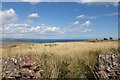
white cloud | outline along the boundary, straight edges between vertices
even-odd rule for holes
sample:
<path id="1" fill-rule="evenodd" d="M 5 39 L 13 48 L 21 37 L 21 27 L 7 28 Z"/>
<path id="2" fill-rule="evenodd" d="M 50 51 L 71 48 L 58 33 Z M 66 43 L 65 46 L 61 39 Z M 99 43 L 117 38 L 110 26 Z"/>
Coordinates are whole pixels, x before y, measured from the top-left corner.
<path id="1" fill-rule="evenodd" d="M 64 27 L 64 28 L 52 26 L 47 26 L 44 24 L 39 25 L 35 27 L 31 27 L 31 26 L 25 23 L 21 24 L 10 24 L 4 25 L 3 30 L 2 29 L 4 37 L 10 37 L 10 36 L 14 37 L 12 36 L 17 37 L 21 37 L 19 36 L 25 37 L 25 36 L 29 37 L 34 36 L 32 37 L 39 35 L 46 36 L 44 35 L 49 35 L 49 36 L 62 34 L 71 33 L 69 34 L 74 33 L 89 32 L 94 31 L 90 29 L 85 29 L 92 23 L 89 21 L 84 22 L 86 23 L 80 24 L 79 21 L 75 21 L 73 27 Z"/>
<path id="2" fill-rule="evenodd" d="M 45 24 L 42 24 L 42 26 L 45 26 Z"/>
<path id="3" fill-rule="evenodd" d="M 90 32 L 95 30 L 89 29 L 84 29 L 83 32 Z"/>
<path id="4" fill-rule="evenodd" d="M 45 0 L 21 0 L 24 2 L 29 2 L 31 3 L 36 2 L 40 2 Z"/>
<path id="5" fill-rule="evenodd" d="M 91 2 L 119 2 L 120 0 L 79 0 L 81 1 L 78 0 L 78 2 L 84 2 L 82 3 Z"/>
<path id="6" fill-rule="evenodd" d="M 73 26 L 74 27 L 86 27 L 91 25 L 92 23 L 88 20 L 89 21 L 85 21 L 85 23 L 80 24 L 79 21 L 76 21 L 72 23 L 69 27 Z"/>
<path id="7" fill-rule="evenodd" d="M 12 27 L 28 27 L 29 25 L 25 23 L 23 24 L 7 24 L 7 26 Z"/>
<path id="8" fill-rule="evenodd" d="M 33 34 L 41 34 L 39 35 L 44 34 L 49 34 L 49 35 L 53 33 L 54 33 L 58 34 L 62 32 L 60 29 L 62 28 L 58 27 L 46 26 L 42 24 L 41 26 L 31 27 L 27 24 L 23 23 L 25 24 L 9 24 L 5 25 L 5 27 L 3 29 L 3 34 L 8 34 L 8 35 L 12 34 L 16 34 L 17 37 L 17 34 L 30 34 L 28 33 Z M 28 26 L 29 26 L 29 27 L 28 28 Z"/>
<path id="9" fill-rule="evenodd" d="M 113 5 L 117 7 L 118 6 L 118 2 L 114 2 Z"/>
<path id="10" fill-rule="evenodd" d="M 36 2 L 45 1 L 43 0 L 23 0 L 21 1 L 28 2 Z"/>
<path id="11" fill-rule="evenodd" d="M 97 17 L 95 16 L 90 17 L 85 15 L 81 15 L 76 17 L 79 19 L 80 18 L 92 19 L 95 19 Z"/>
<path id="12" fill-rule="evenodd" d="M 0 19 L 2 19 L 2 21 L 1 20 L 0 22 L 2 22 L 3 25 L 6 23 L 15 22 L 13 21 L 17 20 L 17 16 L 15 12 L 11 7 L 9 10 L 5 10 L 0 12 Z"/>
<path id="13" fill-rule="evenodd" d="M 24 2 L 29 2 L 33 5 L 38 3 L 42 1 L 45 1 L 43 0 L 21 0 Z"/>
<path id="14" fill-rule="evenodd" d="M 35 27 L 38 29 L 41 27 L 39 26 Z"/>
<path id="15" fill-rule="evenodd" d="M 118 1 L 105 1 L 107 0 L 103 1 L 102 0 L 100 1 L 94 0 L 96 1 L 92 0 L 83 0 L 79 2 L 76 3 L 83 4 L 87 4 L 89 6 L 93 5 L 96 6 L 104 6 L 108 7 L 112 5 L 113 6 L 118 7 L 118 3 L 120 0 Z"/>
<path id="16" fill-rule="evenodd" d="M 58 32 L 60 29 L 60 27 L 46 27 L 44 30 L 44 32 Z"/>
<path id="17" fill-rule="evenodd" d="M 79 15 L 81 16 L 77 16 L 77 18 L 85 18 L 87 16 L 83 15 Z"/>
<path id="18" fill-rule="evenodd" d="M 79 23 L 79 21 L 76 21 L 71 24 L 73 25 L 78 25 Z"/>
<path id="19" fill-rule="evenodd" d="M 104 16 L 111 16 L 118 15 L 118 12 L 114 12 L 116 13 L 104 14 Z"/>
<path id="20" fill-rule="evenodd" d="M 97 17 L 95 16 L 91 17 L 88 18 L 90 19 L 95 19 Z"/>
<path id="21" fill-rule="evenodd" d="M 80 25 L 83 27 L 86 26 L 89 26 L 91 23 L 89 20 L 84 23 Z"/>
<path id="22" fill-rule="evenodd" d="M 36 18 L 41 17 L 37 14 L 39 13 L 33 13 L 29 15 L 28 18 Z"/>
<path id="23" fill-rule="evenodd" d="M 30 23 L 29 24 L 33 22 L 33 20 L 27 20 L 26 23 Z"/>

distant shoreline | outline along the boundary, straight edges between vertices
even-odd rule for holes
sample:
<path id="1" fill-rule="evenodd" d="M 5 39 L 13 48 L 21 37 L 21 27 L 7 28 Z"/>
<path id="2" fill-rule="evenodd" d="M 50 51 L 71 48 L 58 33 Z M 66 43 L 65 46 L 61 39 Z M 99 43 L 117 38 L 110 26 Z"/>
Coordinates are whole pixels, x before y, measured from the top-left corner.
<path id="1" fill-rule="evenodd" d="M 2 42 L 23 42 L 36 43 L 50 43 L 63 42 L 76 42 L 85 41 L 89 39 L 2 39 L 4 40 L 0 40 Z"/>
<path id="2" fill-rule="evenodd" d="M 33 41 L 29 41 L 29 39 L 28 39 L 24 41 L 24 38 L 23 41 L 21 41 L 22 39 L 3 39 L 3 40 L 0 40 L 0 44 L 2 42 L 2 43 L 9 43 L 10 42 L 10 43 L 66 43 L 66 42 L 102 42 L 102 41 L 118 41 L 118 39 L 112 39 L 112 40 L 110 40 L 108 39 L 108 40 L 103 40 L 103 39 L 95 40 L 95 39 L 55 39 L 55 40 L 54 39 L 38 39 L 38 41 L 34 41 L 34 39 L 32 39 Z M 44 40 L 48 40 L 48 42 L 47 41 L 44 41 Z M 43 42 L 39 40 L 43 40 Z M 37 40 L 36 38 L 35 40 Z M 4 41 L 3 40 L 4 40 Z M 19 41 L 20 40 L 20 41 Z M 28 41 L 27 40 L 28 40 Z M 49 40 L 50 40 L 50 41 Z M 52 41 L 53 40 L 53 41 Z M 57 41 L 58 40 L 58 41 Z"/>
<path id="3" fill-rule="evenodd" d="M 29 42 L 0 42 L 0 46 L 3 47 L 9 47 L 23 45 L 28 45 L 41 44 L 64 44 L 77 43 L 90 43 L 103 42 L 109 42 L 118 41 L 118 39 L 115 39 L 111 40 L 87 40 L 81 41 L 67 42 L 59 42 L 47 43 L 43 43 Z"/>

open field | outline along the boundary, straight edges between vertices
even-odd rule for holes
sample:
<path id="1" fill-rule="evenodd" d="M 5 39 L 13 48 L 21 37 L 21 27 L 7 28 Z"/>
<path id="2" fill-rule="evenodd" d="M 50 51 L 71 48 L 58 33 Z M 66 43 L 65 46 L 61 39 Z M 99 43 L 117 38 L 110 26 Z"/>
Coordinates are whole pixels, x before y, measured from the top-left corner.
<path id="1" fill-rule="evenodd" d="M 96 64 L 97 60 L 97 56 L 100 54 L 117 54 L 118 52 L 118 41 L 113 41 L 91 42 L 84 41 L 82 42 L 75 42 L 57 43 L 40 43 L 24 44 L 20 45 L 14 44 L 14 46 L 8 47 L 3 47 L 2 50 L 2 56 L 5 57 L 15 56 L 19 55 L 24 56 L 28 56 L 28 58 L 36 61 L 40 64 L 41 68 L 42 69 L 46 71 L 41 75 L 45 78 L 83 78 L 92 77 L 93 75 L 91 69 L 94 70 L 94 65 Z M 9 44 L 11 43 L 7 43 L 5 44 Z"/>

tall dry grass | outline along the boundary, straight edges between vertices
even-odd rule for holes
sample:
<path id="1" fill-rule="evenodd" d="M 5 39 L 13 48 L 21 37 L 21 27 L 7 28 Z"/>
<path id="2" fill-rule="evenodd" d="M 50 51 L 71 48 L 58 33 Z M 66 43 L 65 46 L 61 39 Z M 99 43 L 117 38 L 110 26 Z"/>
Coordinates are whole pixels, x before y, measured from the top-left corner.
<path id="1" fill-rule="evenodd" d="M 41 65 L 41 69 L 44 69 L 45 71 L 42 76 L 46 78 L 84 78 L 88 77 L 93 76 L 90 68 L 88 67 L 91 66 L 94 70 L 93 66 L 96 64 L 97 60 L 97 56 L 100 54 L 107 54 L 118 53 L 117 50 L 118 46 L 118 42 L 116 41 L 111 41 L 109 42 L 77 42 L 59 43 L 46 43 L 40 44 L 38 43 L 30 45 L 23 45 L 25 44 L 18 46 L 8 47 L 2 48 L 2 56 L 7 57 L 20 55 L 23 56 L 28 56 L 28 58 L 37 61 Z"/>

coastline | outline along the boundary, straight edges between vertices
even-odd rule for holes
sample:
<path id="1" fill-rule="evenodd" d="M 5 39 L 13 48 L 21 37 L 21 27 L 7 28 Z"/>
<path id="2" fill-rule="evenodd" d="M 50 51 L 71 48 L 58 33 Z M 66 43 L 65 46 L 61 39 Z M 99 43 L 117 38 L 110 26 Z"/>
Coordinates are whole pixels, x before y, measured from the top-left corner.
<path id="1" fill-rule="evenodd" d="M 115 40 L 88 40 L 80 41 L 66 42 L 57 42 L 47 43 L 49 42 L 45 43 L 41 43 L 37 42 L 39 43 L 35 42 L 0 42 L 0 47 L 8 47 L 15 46 L 24 45 L 28 45 L 41 44 L 64 44 L 77 43 L 89 43 L 102 42 L 107 42 L 118 41 L 118 39 L 113 39 Z"/>

